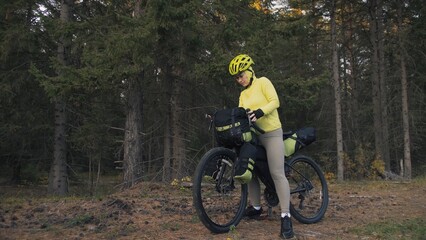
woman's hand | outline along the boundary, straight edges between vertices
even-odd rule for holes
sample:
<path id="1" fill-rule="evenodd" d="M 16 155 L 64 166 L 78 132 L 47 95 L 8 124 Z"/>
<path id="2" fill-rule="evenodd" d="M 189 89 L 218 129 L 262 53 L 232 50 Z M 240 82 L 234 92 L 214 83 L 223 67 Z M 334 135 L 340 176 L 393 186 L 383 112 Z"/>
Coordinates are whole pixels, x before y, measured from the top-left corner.
<path id="1" fill-rule="evenodd" d="M 253 122 L 255 122 L 264 115 L 263 111 L 260 109 L 258 109 L 254 111 L 250 111 L 248 112 L 250 120 Z"/>

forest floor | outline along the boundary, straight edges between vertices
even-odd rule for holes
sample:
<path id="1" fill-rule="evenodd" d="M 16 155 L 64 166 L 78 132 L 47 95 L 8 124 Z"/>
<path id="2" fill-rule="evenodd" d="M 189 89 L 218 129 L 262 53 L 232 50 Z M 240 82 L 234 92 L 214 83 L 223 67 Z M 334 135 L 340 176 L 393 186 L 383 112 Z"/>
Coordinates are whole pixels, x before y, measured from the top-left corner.
<path id="1" fill-rule="evenodd" d="M 278 239 L 280 228 L 277 208 L 273 209 L 274 217 L 268 217 L 263 220 L 249 220 L 243 219 L 237 227 L 229 233 L 213 234 L 199 221 L 192 206 L 191 190 L 183 187 L 154 183 L 140 183 L 132 188 L 102 197 L 93 198 L 71 197 L 62 198 L 56 197 L 47 197 L 43 194 L 45 187 L 21 187 L 0 186 L 0 239 L 106 239 L 203 239 L 210 240 L 265 239 Z M 329 184 L 330 202 L 324 219 L 319 223 L 308 225 L 292 220 L 296 239 L 426 239 L 426 178 L 407 182 L 376 181 L 372 182 L 350 182 L 339 184 Z"/>

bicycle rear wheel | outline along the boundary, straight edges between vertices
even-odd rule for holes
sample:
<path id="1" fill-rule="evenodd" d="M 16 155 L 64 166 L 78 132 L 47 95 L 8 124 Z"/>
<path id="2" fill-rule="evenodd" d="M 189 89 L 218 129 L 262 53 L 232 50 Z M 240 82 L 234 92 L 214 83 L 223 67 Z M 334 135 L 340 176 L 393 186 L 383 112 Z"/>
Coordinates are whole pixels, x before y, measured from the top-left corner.
<path id="1" fill-rule="evenodd" d="M 290 166 L 286 173 L 290 185 L 291 197 L 290 212 L 293 217 L 302 223 L 309 224 L 319 222 L 323 217 L 328 206 L 328 187 L 324 176 L 319 166 L 310 158 L 306 156 L 299 155 L 291 158 L 288 164 Z"/>
<path id="2" fill-rule="evenodd" d="M 235 152 L 229 149 L 220 147 L 221 148 L 214 148 L 209 151 L 203 156 L 196 169 L 193 180 L 193 204 L 196 210 L 198 216 L 202 223 L 211 231 L 215 233 L 221 233 L 228 232 L 233 227 L 237 226 L 243 216 L 245 208 L 247 204 L 247 185 L 236 184 L 233 179 L 234 174 L 233 165 L 237 157 Z"/>

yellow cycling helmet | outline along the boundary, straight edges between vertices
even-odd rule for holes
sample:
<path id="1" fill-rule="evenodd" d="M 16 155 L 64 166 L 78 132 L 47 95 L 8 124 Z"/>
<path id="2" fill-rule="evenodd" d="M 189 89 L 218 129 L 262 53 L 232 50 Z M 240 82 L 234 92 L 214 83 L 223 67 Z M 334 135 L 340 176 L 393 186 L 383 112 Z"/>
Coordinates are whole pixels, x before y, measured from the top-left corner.
<path id="1" fill-rule="evenodd" d="M 245 54 L 241 54 L 232 59 L 229 65 L 229 73 L 233 76 L 248 69 L 254 62 L 251 57 Z"/>

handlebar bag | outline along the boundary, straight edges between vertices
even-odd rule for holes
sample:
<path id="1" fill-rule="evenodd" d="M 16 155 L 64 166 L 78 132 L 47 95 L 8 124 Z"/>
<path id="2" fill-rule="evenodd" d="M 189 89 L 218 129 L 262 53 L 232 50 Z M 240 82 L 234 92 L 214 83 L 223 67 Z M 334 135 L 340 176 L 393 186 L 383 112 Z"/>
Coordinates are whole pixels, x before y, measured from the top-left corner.
<path id="1" fill-rule="evenodd" d="M 252 141 L 252 134 L 250 130 L 250 126 L 248 117 L 244 108 L 240 107 L 235 108 L 225 109 L 216 111 L 213 116 L 213 123 L 215 135 L 216 140 L 219 145 L 224 147 L 231 148 L 241 146 L 243 143 Z"/>

